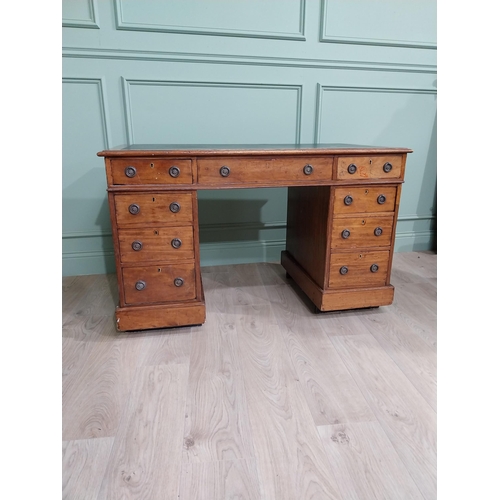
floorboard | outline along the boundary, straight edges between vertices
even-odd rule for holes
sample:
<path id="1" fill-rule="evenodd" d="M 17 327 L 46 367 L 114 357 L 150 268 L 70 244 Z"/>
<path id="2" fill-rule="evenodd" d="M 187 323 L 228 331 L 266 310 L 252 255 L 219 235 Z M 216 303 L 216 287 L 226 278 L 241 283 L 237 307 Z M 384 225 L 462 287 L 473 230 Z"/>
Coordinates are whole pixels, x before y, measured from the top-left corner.
<path id="1" fill-rule="evenodd" d="M 116 332 L 113 314 L 117 300 L 116 275 L 63 277 L 62 324 L 62 498 L 70 500 L 155 499 L 167 500 L 331 500 L 436 500 L 436 414 L 437 288 L 436 255 L 431 252 L 395 253 L 392 278 L 396 298 L 391 306 L 361 310 L 316 314 L 308 298 L 300 291 L 278 263 L 247 264 L 201 268 L 208 316 L 204 326 L 125 333 Z"/>

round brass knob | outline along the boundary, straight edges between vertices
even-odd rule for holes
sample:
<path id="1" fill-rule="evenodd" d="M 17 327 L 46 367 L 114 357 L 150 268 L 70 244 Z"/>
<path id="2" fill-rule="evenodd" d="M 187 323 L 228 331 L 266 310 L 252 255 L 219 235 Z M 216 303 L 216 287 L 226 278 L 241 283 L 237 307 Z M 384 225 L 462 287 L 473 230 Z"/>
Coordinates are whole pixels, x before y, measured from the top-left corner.
<path id="1" fill-rule="evenodd" d="M 347 239 L 350 235 L 350 231 L 347 229 L 346 229 L 342 231 L 341 235 L 343 239 Z"/>
<path id="2" fill-rule="evenodd" d="M 383 231 L 384 230 L 380 227 L 376 227 L 374 231 L 374 235 L 377 236 L 378 236 L 382 235 Z"/>
<path id="3" fill-rule="evenodd" d="M 354 164 L 350 164 L 347 168 L 348 173 L 350 174 L 354 174 L 357 170 L 357 166 Z"/>
<path id="4" fill-rule="evenodd" d="M 171 244 L 173 248 L 177 249 L 181 247 L 182 243 L 182 242 L 179 238 L 175 238 L 171 240 Z"/>
<path id="5" fill-rule="evenodd" d="M 145 289 L 146 287 L 146 282 L 142 280 L 140 280 L 136 282 L 135 286 L 136 290 L 141 291 Z"/>
<path id="6" fill-rule="evenodd" d="M 230 168 L 226 166 L 222 166 L 220 169 L 220 175 L 223 177 L 228 177 L 230 174 Z"/>
<path id="7" fill-rule="evenodd" d="M 136 173 L 136 168 L 132 166 L 127 166 L 125 169 L 125 175 L 130 178 L 134 177 L 135 176 L 137 172 Z"/>
<path id="8" fill-rule="evenodd" d="M 386 196 L 382 194 L 378 196 L 377 200 L 378 204 L 384 204 L 386 200 Z"/>
<path id="9" fill-rule="evenodd" d="M 386 173 L 390 172 L 392 169 L 393 168 L 391 163 L 390 162 L 386 162 L 383 166 L 383 171 Z"/>
<path id="10" fill-rule="evenodd" d="M 311 175 L 313 171 L 313 166 L 309 164 L 307 164 L 303 167 L 303 171 L 305 175 Z"/>
<path id="11" fill-rule="evenodd" d="M 180 169 L 176 166 L 171 166 L 169 170 L 169 172 L 170 176 L 174 178 L 178 177 L 180 173 Z"/>
<path id="12" fill-rule="evenodd" d="M 353 200 L 352 196 L 348 195 L 344 198 L 344 204 L 347 205 L 351 205 L 353 201 Z"/>
<path id="13" fill-rule="evenodd" d="M 143 245 L 141 241 L 135 240 L 132 244 L 132 249 L 135 251 L 140 251 L 142 249 Z"/>
<path id="14" fill-rule="evenodd" d="M 137 215 L 140 211 L 140 209 L 139 205 L 135 204 L 131 204 L 129 207 L 129 213 L 133 215 Z"/>
<path id="15" fill-rule="evenodd" d="M 169 207 L 171 212 L 174 213 L 178 213 L 180 210 L 180 204 L 176 202 L 172 202 Z"/>
<path id="16" fill-rule="evenodd" d="M 370 271 L 373 273 L 377 272 L 379 269 L 379 268 L 378 264 L 372 264 L 371 268 L 370 266 Z"/>
<path id="17" fill-rule="evenodd" d="M 179 277 L 178 277 L 174 279 L 174 285 L 177 287 L 181 287 L 184 283 L 184 282 L 183 278 Z"/>
<path id="18" fill-rule="evenodd" d="M 347 266 L 343 266 L 339 269 L 339 273 L 342 275 L 344 275 L 348 273 L 348 268 Z"/>

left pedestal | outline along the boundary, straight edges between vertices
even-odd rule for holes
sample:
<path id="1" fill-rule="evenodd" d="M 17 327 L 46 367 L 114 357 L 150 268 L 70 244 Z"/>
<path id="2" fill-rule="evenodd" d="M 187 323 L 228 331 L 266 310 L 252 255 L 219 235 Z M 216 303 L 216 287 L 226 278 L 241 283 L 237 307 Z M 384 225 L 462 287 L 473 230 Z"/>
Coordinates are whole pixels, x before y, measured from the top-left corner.
<path id="1" fill-rule="evenodd" d="M 205 305 L 200 270 L 197 195 L 196 191 L 118 191 L 108 192 L 108 196 L 113 233 L 117 278 L 119 289 L 119 305 L 116 310 L 116 326 L 119 331 L 127 331 L 195 325 L 199 325 L 205 322 Z"/>

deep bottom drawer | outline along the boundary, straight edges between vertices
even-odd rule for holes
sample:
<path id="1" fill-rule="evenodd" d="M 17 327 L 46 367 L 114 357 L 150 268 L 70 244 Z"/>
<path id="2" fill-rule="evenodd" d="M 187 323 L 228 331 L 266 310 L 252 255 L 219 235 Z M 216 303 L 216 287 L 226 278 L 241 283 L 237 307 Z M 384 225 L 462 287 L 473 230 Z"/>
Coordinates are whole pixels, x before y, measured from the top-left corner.
<path id="1" fill-rule="evenodd" d="M 195 269 L 194 262 L 190 263 L 182 263 L 171 265 L 122 268 L 125 299 L 126 304 L 135 304 L 158 303 L 172 301 L 178 301 L 194 299 L 196 297 L 195 274 Z"/>
<path id="2" fill-rule="evenodd" d="M 336 253 L 331 255 L 329 285 L 330 288 L 355 288 L 377 286 L 381 286 L 385 284 L 387 279 L 389 256 L 390 252 L 388 251 L 359 252 L 347 253 Z"/>

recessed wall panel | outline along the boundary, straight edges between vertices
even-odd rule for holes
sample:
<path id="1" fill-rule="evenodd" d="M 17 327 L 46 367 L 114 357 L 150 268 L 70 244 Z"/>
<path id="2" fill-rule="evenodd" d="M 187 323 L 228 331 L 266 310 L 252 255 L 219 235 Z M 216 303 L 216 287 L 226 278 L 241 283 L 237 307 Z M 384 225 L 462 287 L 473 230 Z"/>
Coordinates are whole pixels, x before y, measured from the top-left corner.
<path id="1" fill-rule="evenodd" d="M 300 141 L 300 118 L 301 86 L 216 83 L 137 81 L 124 80 L 124 86 L 127 108 L 129 143 L 140 143 L 203 144 L 294 143 Z"/>
<path id="2" fill-rule="evenodd" d="M 389 45 L 428 48 L 435 48 L 437 28 L 437 0 L 322 0 L 322 41 L 369 44 L 378 45 Z"/>
<path id="3" fill-rule="evenodd" d="M 284 38 L 303 39 L 304 25 L 305 0 L 192 0 L 148 1 L 146 9 L 144 0 L 115 0 L 119 29 L 174 32 L 198 34 L 241 36 L 264 38 Z"/>

